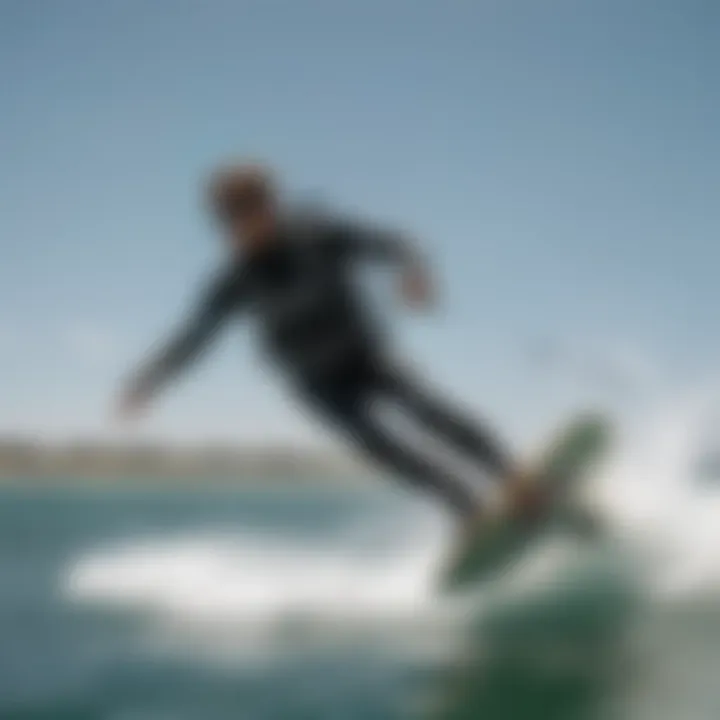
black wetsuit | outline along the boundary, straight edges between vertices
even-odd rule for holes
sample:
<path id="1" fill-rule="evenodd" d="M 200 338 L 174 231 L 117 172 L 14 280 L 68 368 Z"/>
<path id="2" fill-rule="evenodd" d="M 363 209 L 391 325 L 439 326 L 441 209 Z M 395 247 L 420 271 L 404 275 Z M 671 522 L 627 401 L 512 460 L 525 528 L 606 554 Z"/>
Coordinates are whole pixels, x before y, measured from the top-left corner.
<path id="1" fill-rule="evenodd" d="M 476 461 L 482 469 L 499 478 L 508 472 L 508 459 L 486 431 L 434 398 L 389 360 L 378 327 L 353 284 L 352 265 L 363 258 L 398 263 L 410 260 L 405 245 L 393 234 L 337 220 L 326 219 L 286 221 L 273 242 L 226 269 L 213 283 L 194 316 L 137 378 L 137 387 L 153 390 L 183 369 L 206 347 L 224 321 L 239 312 L 249 312 L 258 321 L 269 357 L 292 379 L 301 396 L 327 420 L 351 438 L 373 458 L 418 485 L 434 490 L 462 515 L 475 511 L 476 498 L 463 482 L 390 431 L 374 411 L 377 401 L 388 399 L 437 436 Z"/>

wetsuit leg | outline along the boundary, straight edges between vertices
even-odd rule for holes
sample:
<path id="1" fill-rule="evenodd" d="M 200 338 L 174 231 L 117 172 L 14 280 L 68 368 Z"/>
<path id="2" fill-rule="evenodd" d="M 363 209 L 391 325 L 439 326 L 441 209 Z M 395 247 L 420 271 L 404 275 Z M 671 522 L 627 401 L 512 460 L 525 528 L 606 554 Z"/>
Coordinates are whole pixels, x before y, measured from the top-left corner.
<path id="1" fill-rule="evenodd" d="M 382 370 L 383 387 L 395 400 L 427 429 L 453 444 L 457 449 L 471 456 L 495 479 L 505 479 L 511 472 L 512 462 L 509 454 L 490 430 L 479 422 L 471 419 L 463 412 L 430 393 L 408 374 L 396 368 Z"/>
<path id="2" fill-rule="evenodd" d="M 335 426 L 369 457 L 413 484 L 424 488 L 441 497 L 455 513 L 464 518 L 476 514 L 480 507 L 480 502 L 463 482 L 393 436 L 375 416 L 373 405 L 380 394 L 372 384 L 363 383 L 316 388 L 309 394 L 312 404 Z"/>

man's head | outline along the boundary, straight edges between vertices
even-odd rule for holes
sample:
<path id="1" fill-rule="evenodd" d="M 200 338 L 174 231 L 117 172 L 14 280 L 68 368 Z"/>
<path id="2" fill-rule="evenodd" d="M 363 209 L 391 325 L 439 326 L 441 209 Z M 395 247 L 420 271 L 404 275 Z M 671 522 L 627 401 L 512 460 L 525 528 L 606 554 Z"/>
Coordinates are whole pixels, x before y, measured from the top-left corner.
<path id="1" fill-rule="evenodd" d="M 275 230 L 277 218 L 277 191 L 271 171 L 259 164 L 240 163 L 219 169 L 212 176 L 209 183 L 208 192 L 211 209 L 214 216 L 221 224 L 234 251 L 245 250 L 252 250 L 271 240 Z"/>

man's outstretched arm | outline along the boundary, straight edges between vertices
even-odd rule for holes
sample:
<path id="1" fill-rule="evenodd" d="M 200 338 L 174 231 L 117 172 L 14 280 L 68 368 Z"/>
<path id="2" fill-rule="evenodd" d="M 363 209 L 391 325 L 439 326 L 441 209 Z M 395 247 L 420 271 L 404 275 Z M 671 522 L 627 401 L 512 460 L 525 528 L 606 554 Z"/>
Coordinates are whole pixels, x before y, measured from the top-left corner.
<path id="1" fill-rule="evenodd" d="M 121 395 L 119 411 L 121 415 L 130 415 L 141 409 L 168 383 L 189 367 L 209 346 L 224 322 L 229 316 L 232 305 L 227 286 L 221 286 L 213 289 L 198 308 L 168 342 L 132 376 Z"/>
<path id="2" fill-rule="evenodd" d="M 427 262 L 413 242 L 402 232 L 368 223 L 358 222 L 340 222 L 337 226 L 332 243 L 340 256 L 349 259 L 366 259 L 381 262 L 397 268 L 402 272 L 402 291 L 406 300 L 414 305 L 429 305 L 433 297 L 432 279 Z"/>

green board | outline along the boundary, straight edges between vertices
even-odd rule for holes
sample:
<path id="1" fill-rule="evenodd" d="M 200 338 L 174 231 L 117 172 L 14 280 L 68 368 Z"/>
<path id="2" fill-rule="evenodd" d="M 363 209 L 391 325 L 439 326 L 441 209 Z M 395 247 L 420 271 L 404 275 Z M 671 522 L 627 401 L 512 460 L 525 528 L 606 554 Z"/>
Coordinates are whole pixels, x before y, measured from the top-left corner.
<path id="1" fill-rule="evenodd" d="M 558 522 L 585 528 L 590 527 L 590 518 L 583 516 L 580 510 L 575 511 L 565 502 L 570 490 L 591 470 L 607 449 L 610 438 L 610 423 L 603 417 L 586 415 L 573 418 L 551 443 L 539 462 L 533 475 L 537 482 L 545 483 L 547 494 L 546 508 L 539 517 L 531 521 L 513 516 L 492 517 L 458 548 L 441 577 L 441 587 L 447 591 L 457 590 L 488 578 L 494 573 L 503 569 L 535 540 L 548 527 Z"/>

